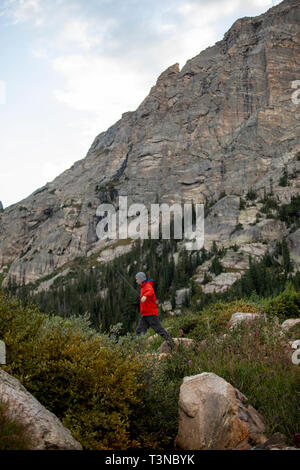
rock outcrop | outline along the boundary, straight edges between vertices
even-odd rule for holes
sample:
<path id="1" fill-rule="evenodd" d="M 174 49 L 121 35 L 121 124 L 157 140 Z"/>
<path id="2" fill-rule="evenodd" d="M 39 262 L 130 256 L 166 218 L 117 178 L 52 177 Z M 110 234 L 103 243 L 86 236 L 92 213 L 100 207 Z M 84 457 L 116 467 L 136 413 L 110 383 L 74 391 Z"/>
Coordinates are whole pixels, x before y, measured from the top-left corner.
<path id="1" fill-rule="evenodd" d="M 300 324 L 300 318 L 296 319 L 288 319 L 284 321 L 281 325 L 282 330 L 287 331 L 294 327 L 295 325 Z"/>
<path id="2" fill-rule="evenodd" d="M 216 450 L 249 449 L 256 444 L 263 444 L 267 439 L 264 434 L 265 430 L 263 419 L 259 414 L 248 402 L 247 398 L 225 380 L 212 373 L 203 373 L 195 376 L 185 377 L 180 388 L 179 405 L 179 425 L 178 432 L 175 442 L 175 448 L 187 450 Z"/>
<path id="3" fill-rule="evenodd" d="M 96 228 L 99 218 L 96 214 L 97 205 L 105 201 L 118 205 L 118 195 L 128 195 L 128 203 L 153 203 L 216 200 L 205 220 L 205 246 L 209 247 L 213 240 L 228 246 L 235 243 L 241 246 L 273 241 L 289 234 L 284 224 L 263 215 L 256 225 L 259 204 L 240 209 L 240 196 L 245 196 L 250 188 L 261 196 L 271 189 L 281 202 L 286 201 L 299 192 L 300 161 L 297 156 L 300 149 L 299 121 L 300 108 L 292 99 L 292 83 L 300 78 L 299 54 L 300 50 L 300 5 L 298 0 L 286 0 L 257 17 L 238 19 L 221 40 L 187 62 L 182 69 L 176 63 L 162 73 L 148 95 L 135 112 L 126 112 L 117 123 L 96 137 L 86 157 L 75 163 L 72 167 L 19 203 L 5 209 L 0 215 L 0 265 L 6 277 L 14 275 L 17 281 L 33 282 L 60 269 L 66 269 L 66 264 L 78 257 L 100 252 L 108 244 L 97 239 Z M 300 234 L 295 232 L 289 239 L 294 248 L 294 258 L 299 260 L 297 244 Z M 278 184 L 285 168 L 292 177 L 287 188 Z M 224 191 L 226 196 L 217 201 Z"/>
<path id="4" fill-rule="evenodd" d="M 245 322 L 249 323 L 262 317 L 262 315 L 257 313 L 241 312 L 235 312 L 232 316 L 228 323 L 228 327 L 231 329 L 235 328 L 238 325 Z"/>
<path id="5" fill-rule="evenodd" d="M 69 430 L 65 428 L 56 416 L 41 405 L 21 384 L 18 380 L 0 369 L 0 402 L 7 404 L 7 413 L 12 419 L 15 418 L 26 426 L 32 438 L 32 450 L 81 450 L 82 446 L 73 438 Z"/>
<path id="6" fill-rule="evenodd" d="M 182 306 L 185 302 L 187 300 L 190 298 L 191 289 L 189 288 L 183 288 L 176 291 L 175 298 L 176 306 Z"/>

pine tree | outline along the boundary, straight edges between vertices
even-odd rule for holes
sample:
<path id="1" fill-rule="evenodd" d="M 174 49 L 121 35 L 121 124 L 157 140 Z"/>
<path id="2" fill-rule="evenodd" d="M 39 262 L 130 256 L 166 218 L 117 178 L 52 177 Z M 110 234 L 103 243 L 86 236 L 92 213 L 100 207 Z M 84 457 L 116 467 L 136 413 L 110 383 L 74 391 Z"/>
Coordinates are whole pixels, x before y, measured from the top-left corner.
<path id="1" fill-rule="evenodd" d="M 281 245 L 282 256 L 283 262 L 283 267 L 284 271 L 286 274 L 292 271 L 293 267 L 292 268 L 292 263 L 290 257 L 288 246 L 286 240 L 287 239 L 283 239 Z"/>

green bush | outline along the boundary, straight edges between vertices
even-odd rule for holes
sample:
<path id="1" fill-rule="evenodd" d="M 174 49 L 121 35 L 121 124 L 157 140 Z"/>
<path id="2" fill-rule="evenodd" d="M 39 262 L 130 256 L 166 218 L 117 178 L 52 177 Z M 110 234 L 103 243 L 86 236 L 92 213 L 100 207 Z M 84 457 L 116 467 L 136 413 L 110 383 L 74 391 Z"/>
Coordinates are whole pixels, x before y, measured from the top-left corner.
<path id="1" fill-rule="evenodd" d="M 296 318 L 300 317 L 300 292 L 295 290 L 295 287 L 288 281 L 287 281 L 285 290 L 282 293 L 275 297 L 270 299 L 267 304 L 265 310 L 269 315 L 274 315 L 283 320 L 290 318 Z"/>
<path id="2" fill-rule="evenodd" d="M 90 329 L 85 319 L 63 319 L 59 317 L 47 317 L 31 306 L 24 307 L 15 299 L 0 294 L 0 336 L 7 345 L 7 364 L 4 368 L 19 379 L 23 384 L 43 405 L 60 418 L 85 449 L 124 449 L 144 446 L 143 437 L 132 435 L 131 423 L 143 400 L 144 386 L 140 378 L 144 363 L 141 356 L 132 348 L 123 349 L 104 336 L 99 335 Z"/>
<path id="3" fill-rule="evenodd" d="M 213 274 L 218 275 L 223 272 L 223 268 L 222 265 L 217 257 L 214 257 L 211 264 L 210 269 L 209 267 L 210 272 L 215 273 Z"/>
<path id="4" fill-rule="evenodd" d="M 234 300 L 230 302 L 219 301 L 205 307 L 200 313 L 198 317 L 198 321 L 194 328 L 190 331 L 189 336 L 198 341 L 214 335 L 222 334 L 228 323 L 232 315 L 236 312 L 251 312 L 255 313 L 259 311 L 256 303 L 242 299 Z"/>
<path id="5" fill-rule="evenodd" d="M 251 188 L 247 191 L 246 195 L 246 199 L 248 200 L 252 200 L 252 201 L 256 199 L 257 197 L 257 192 L 252 188 Z"/>
<path id="6" fill-rule="evenodd" d="M 286 339 L 289 341 L 299 340 L 300 338 L 300 323 L 297 324 L 290 328 L 289 329 L 285 334 Z"/>

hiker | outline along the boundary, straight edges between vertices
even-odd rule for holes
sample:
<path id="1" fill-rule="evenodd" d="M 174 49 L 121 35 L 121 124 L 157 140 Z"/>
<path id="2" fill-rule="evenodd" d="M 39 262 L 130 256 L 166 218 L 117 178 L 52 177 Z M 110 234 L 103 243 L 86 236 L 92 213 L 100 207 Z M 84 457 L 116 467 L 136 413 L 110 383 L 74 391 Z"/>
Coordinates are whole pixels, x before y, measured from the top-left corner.
<path id="1" fill-rule="evenodd" d="M 174 342 L 172 337 L 170 335 L 162 326 L 158 318 L 158 312 L 155 293 L 153 287 L 153 279 L 147 279 L 144 272 L 138 272 L 135 277 L 137 283 L 141 286 L 140 297 L 140 309 L 141 317 L 138 324 L 136 331 L 136 335 L 138 336 L 142 334 L 145 334 L 149 327 L 153 328 L 154 331 L 161 336 L 167 341 L 170 346 L 173 346 Z"/>

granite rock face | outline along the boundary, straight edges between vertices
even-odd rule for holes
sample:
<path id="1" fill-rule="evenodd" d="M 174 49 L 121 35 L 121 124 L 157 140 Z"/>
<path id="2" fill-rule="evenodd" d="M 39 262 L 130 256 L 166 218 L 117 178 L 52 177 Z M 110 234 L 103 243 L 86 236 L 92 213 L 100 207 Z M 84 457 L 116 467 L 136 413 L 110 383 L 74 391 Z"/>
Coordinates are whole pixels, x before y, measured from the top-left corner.
<path id="1" fill-rule="evenodd" d="M 300 108 L 292 99 L 292 83 L 300 78 L 300 5 L 298 0 L 286 0 L 257 17 L 238 19 L 221 40 L 192 59 L 180 70 L 178 64 L 173 65 L 161 74 L 149 94 L 135 112 L 125 113 L 117 123 L 96 137 L 85 158 L 75 163 L 72 167 L 19 203 L 5 209 L 0 215 L 0 267 L 5 268 L 6 280 L 10 274 L 18 281 L 32 282 L 55 271 L 77 257 L 99 252 L 108 244 L 97 239 L 96 228 L 99 219 L 96 215 L 96 206 L 105 201 L 118 205 L 118 196 L 127 195 L 129 203 L 142 203 L 194 201 L 200 203 L 207 199 L 217 200 L 224 191 L 226 195 L 212 207 L 205 224 L 205 244 L 209 245 L 214 240 L 227 244 L 259 243 L 265 236 L 268 242 L 275 237 L 285 235 L 285 227 L 279 223 L 263 221 L 255 227 L 248 226 L 246 233 L 237 230 L 238 224 L 250 224 L 256 214 L 255 207 L 246 212 L 239 209 L 239 197 L 244 196 L 251 187 L 260 194 L 271 186 L 281 201 L 289 201 L 291 196 L 298 193 L 300 165 L 297 154 L 300 150 L 299 120 Z M 285 167 L 296 175 L 287 189 L 277 185 Z M 290 244 L 296 243 L 292 236 Z M 295 257 L 299 257 L 295 248 Z"/>

